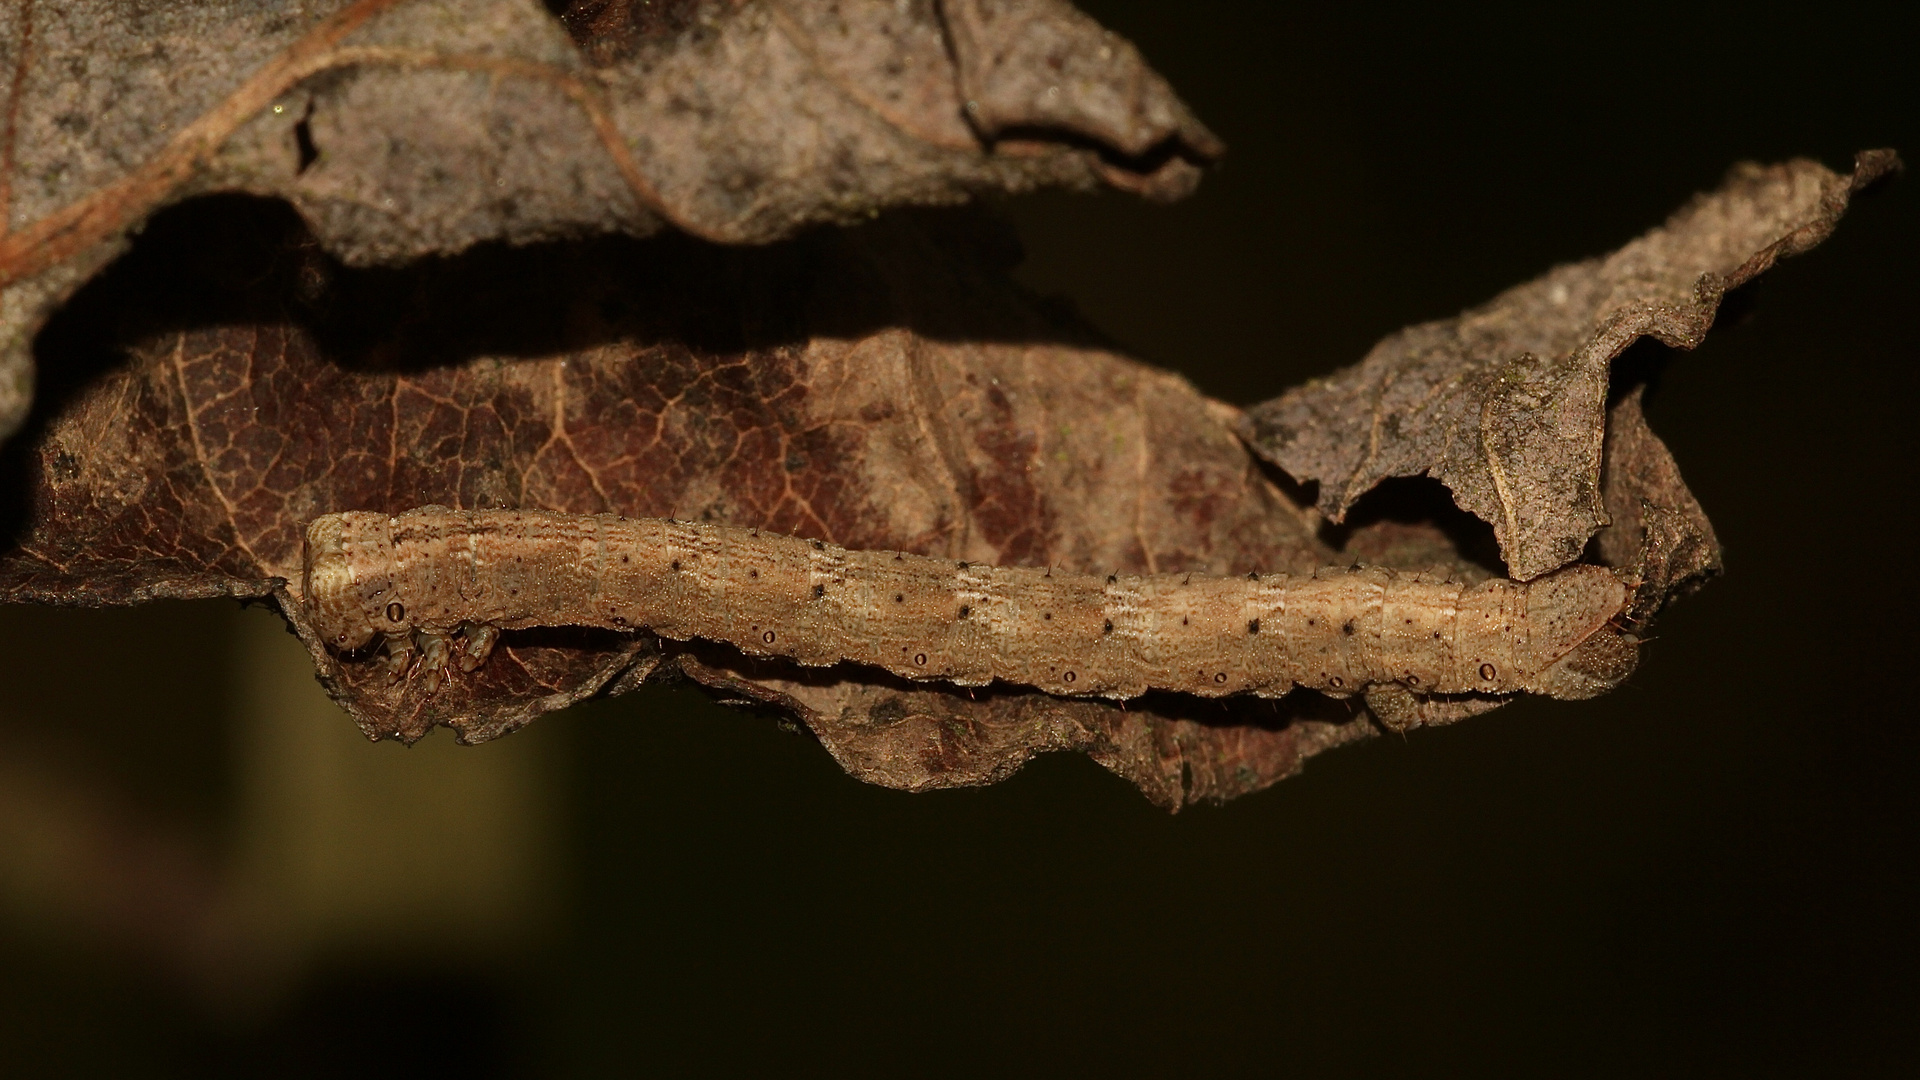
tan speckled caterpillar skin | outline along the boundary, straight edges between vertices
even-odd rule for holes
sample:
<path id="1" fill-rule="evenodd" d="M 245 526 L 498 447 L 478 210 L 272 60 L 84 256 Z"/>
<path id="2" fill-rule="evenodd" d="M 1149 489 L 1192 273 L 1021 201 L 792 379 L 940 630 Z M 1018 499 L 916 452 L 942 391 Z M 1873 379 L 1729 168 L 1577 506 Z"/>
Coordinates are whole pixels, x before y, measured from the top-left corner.
<path id="1" fill-rule="evenodd" d="M 818 667 L 852 660 L 908 678 L 975 686 L 999 680 L 1056 694 L 1127 699 L 1155 690 L 1214 696 L 1245 693 L 1279 697 L 1298 685 L 1340 697 L 1390 683 L 1424 694 L 1537 692 L 1565 698 L 1589 697 L 1616 684 L 1633 665 L 1635 642 L 1615 625 L 1629 602 L 1629 589 L 1604 567 L 1572 566 L 1527 584 L 1497 579 L 1467 586 L 1373 568 L 1323 570 L 1310 577 L 1179 574 L 1097 576 L 866 551 L 732 527 L 653 519 L 425 507 L 395 516 L 356 511 L 319 517 L 308 529 L 304 594 L 314 627 L 343 654 L 386 638 L 398 673 L 411 665 L 419 643 L 433 688 L 450 660 L 469 670 L 483 661 L 499 630 L 566 625 L 649 631 L 672 640 L 701 638 Z"/>

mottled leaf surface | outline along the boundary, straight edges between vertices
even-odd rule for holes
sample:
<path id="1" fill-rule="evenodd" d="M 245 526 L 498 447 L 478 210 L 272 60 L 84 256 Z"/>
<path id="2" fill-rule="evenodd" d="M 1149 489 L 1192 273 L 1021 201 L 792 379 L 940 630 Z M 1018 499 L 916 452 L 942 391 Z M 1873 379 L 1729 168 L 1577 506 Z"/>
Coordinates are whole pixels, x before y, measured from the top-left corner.
<path id="1" fill-rule="evenodd" d="M 730 243 L 766 243 L 814 223 L 859 221 L 890 205 L 955 203 L 982 193 L 1108 184 L 1169 198 L 1187 192 L 1220 146 L 1130 47 L 1060 0 L 1035 0 L 1011 14 L 988 2 L 667 2 L 552 13 L 534 0 L 214 0 L 189 4 L 81 0 L 68 4 L 20 3 L 0 8 L 0 433 L 14 430 L 31 402 L 30 342 L 50 312 L 111 258 L 157 209 L 191 195 L 234 190 L 284 198 L 300 210 L 320 244 L 350 264 L 391 263 L 498 239 L 519 242 L 611 232 L 643 236 L 665 227 Z"/>

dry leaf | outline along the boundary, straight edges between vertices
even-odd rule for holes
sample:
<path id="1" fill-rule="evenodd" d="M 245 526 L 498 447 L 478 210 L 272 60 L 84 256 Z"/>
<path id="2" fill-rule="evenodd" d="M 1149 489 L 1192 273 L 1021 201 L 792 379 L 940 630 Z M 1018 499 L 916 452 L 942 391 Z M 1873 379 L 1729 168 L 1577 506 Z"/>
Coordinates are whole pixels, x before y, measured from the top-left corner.
<path id="1" fill-rule="evenodd" d="M 1427 475 L 1444 482 L 1458 504 L 1492 525 L 1511 576 L 1527 580 L 1575 560 L 1614 513 L 1637 516 L 1630 504 L 1612 505 L 1602 494 L 1604 419 L 1613 361 L 1637 338 L 1649 334 L 1668 346 L 1691 349 L 1703 338 L 1725 293 L 1770 267 L 1779 258 L 1806 250 L 1829 235 L 1853 193 L 1897 167 L 1892 151 L 1861 153 L 1852 176 L 1840 176 L 1811 161 L 1735 168 L 1720 191 L 1697 198 L 1663 225 L 1607 257 L 1563 266 L 1456 318 L 1411 327 L 1380 342 L 1361 363 L 1250 410 L 1244 431 L 1251 446 L 1300 481 L 1319 484 L 1318 507 L 1336 521 L 1385 478 Z M 1673 505 L 1683 489 L 1672 475 L 1674 494 L 1652 493 L 1659 505 Z"/>
<path id="2" fill-rule="evenodd" d="M 1582 555 L 1636 571 L 1636 620 L 1718 565 L 1712 530 L 1639 413 L 1636 387 L 1607 387 L 1611 359 L 1640 332 L 1691 345 L 1726 288 L 1826 235 L 1854 190 L 1895 163 L 1869 154 L 1850 180 L 1805 163 L 1750 170 L 1615 257 L 1557 271 L 1459 320 L 1396 334 L 1357 368 L 1244 415 L 1125 357 L 1008 283 L 1011 244 L 976 214 L 918 211 L 768 244 L 811 222 L 862 219 L 882 204 L 953 201 L 978 191 L 1099 182 L 1176 195 L 1218 147 L 1131 49 L 1062 4 L 683 4 L 649 21 L 630 6 L 579 4 L 564 25 L 594 32 L 578 49 L 539 8 L 501 3 L 361 3 L 302 19 L 109 8 L 11 34 L 14 61 L 97 50 L 156 91 L 127 131 L 62 130 L 47 105 L 72 70 L 24 64 L 0 311 L 16 344 L 72 294 L 38 342 L 48 391 L 8 459 L 13 546 L 0 555 L 0 598 L 79 605 L 212 595 L 276 598 L 307 642 L 324 681 L 370 735 L 416 739 L 440 723 L 477 742 L 587 696 L 673 676 L 801 719 L 855 776 L 907 789 L 991 782 L 1042 750 L 1082 749 L 1168 807 L 1256 791 L 1329 746 L 1495 708 L 1503 699 L 1375 692 L 1362 705 L 1299 692 L 1278 702 L 1147 697 L 1124 707 L 998 688 L 986 693 L 746 658 L 726 648 L 561 629 L 509 636 L 489 665 L 435 693 L 330 655 L 309 632 L 297 590 L 302 526 L 321 512 L 441 504 L 681 516 L 794 532 L 846 545 L 1087 571 L 1292 570 L 1351 560 L 1458 574 L 1534 576 Z M 72 296 L 158 206 L 217 189 L 276 195 L 287 203 L 204 199 L 159 216 L 134 254 Z M 589 232 L 650 233 L 660 236 L 483 248 L 394 270 L 356 268 L 505 239 L 519 243 Z M 1240 434 L 1302 480 L 1319 481 L 1332 527 L 1240 442 Z M 1424 473 L 1440 478 L 1500 539 L 1424 489 L 1379 481 Z"/>
<path id="3" fill-rule="evenodd" d="M 851 546 L 915 550 L 975 561 L 1115 570 L 1307 568 L 1338 558 L 1233 437 L 1226 411 L 1177 378 L 1121 359 L 1036 310 L 981 253 L 957 259 L 980 235 L 972 217 L 901 217 L 768 249 L 725 250 L 675 238 L 499 253 L 364 281 L 366 292 L 405 291 L 405 327 L 341 365 L 320 347 L 339 332 L 324 323 L 201 327 L 140 336 L 127 366 L 86 385 L 37 436 L 31 533 L 0 565 L 10 598 L 109 604 L 159 596 L 288 595 L 299 568 L 301 527 L 316 514 L 351 507 L 394 510 L 430 502 L 686 516 L 797 532 Z M 1133 708 L 779 671 L 704 651 L 682 665 L 696 679 L 799 711 L 845 762 L 875 761 L 870 774 L 912 787 L 991 779 L 1046 747 L 1086 747 L 1131 776 L 1153 777 L 1161 798 L 1225 797 L 1284 775 L 1310 750 L 1368 731 L 1363 713 L 1302 694 L 1299 702 Z M 626 686 L 655 669 L 648 641 L 554 632 L 514 640 L 474 678 L 433 696 L 314 650 L 334 687 L 370 732 L 412 739 L 445 722 L 471 741 L 491 737 L 623 678 Z M 437 349 L 545 326 L 547 356 L 436 363 Z M 49 333 L 64 354 L 108 348 L 57 339 L 98 324 L 90 289 Z M 124 284 L 109 274 L 97 296 L 150 294 L 132 262 Z"/>
<path id="4" fill-rule="evenodd" d="M 608 232 L 645 236 L 665 227 L 727 243 L 765 243 L 815 223 L 859 221 L 890 205 L 955 203 L 983 193 L 1109 183 L 1171 198 L 1189 189 L 1220 146 L 1130 48 L 1060 0 L 1035 1 L 1024 16 L 997 15 L 995 3 L 679 3 L 627 36 L 625 49 L 581 51 L 559 21 L 533 0 L 361 0 L 288 5 L 93 1 L 9 6 L 0 16 L 5 157 L 0 171 L 0 435 L 13 432 L 31 403 L 30 343 L 49 313 L 118 253 L 155 210 L 192 195 L 233 190 L 288 199 L 322 244 L 349 264 L 392 263 L 497 239 L 519 243 Z M 983 93 L 981 121 L 969 125 L 961 86 Z"/>

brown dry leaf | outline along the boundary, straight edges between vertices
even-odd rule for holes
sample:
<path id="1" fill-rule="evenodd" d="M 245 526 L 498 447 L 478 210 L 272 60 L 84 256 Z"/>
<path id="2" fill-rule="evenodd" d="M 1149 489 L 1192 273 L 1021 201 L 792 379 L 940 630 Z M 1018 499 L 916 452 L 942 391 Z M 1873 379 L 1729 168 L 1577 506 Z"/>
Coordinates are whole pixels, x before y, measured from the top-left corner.
<path id="1" fill-rule="evenodd" d="M 1808 249 L 1829 235 L 1854 193 L 1899 166 L 1893 151 L 1861 153 L 1851 176 L 1840 176 L 1812 161 L 1737 166 L 1719 191 L 1698 197 L 1659 227 L 1607 257 L 1559 267 L 1458 317 L 1411 327 L 1381 341 L 1360 363 L 1250 410 L 1243 430 L 1250 445 L 1298 480 L 1319 484 L 1318 508 L 1338 522 L 1363 495 L 1388 478 L 1427 475 L 1444 482 L 1458 505 L 1492 524 L 1510 575 L 1527 580 L 1574 561 L 1609 520 L 1638 521 L 1637 501 L 1614 502 L 1602 479 L 1607 400 L 1613 361 L 1637 338 L 1648 335 L 1671 347 L 1691 349 L 1700 343 L 1725 294 L 1785 257 Z M 1674 472 L 1668 494 L 1649 494 L 1656 504 L 1678 508 L 1684 489 Z M 1647 451 L 1666 461 L 1664 448 Z"/>
<path id="2" fill-rule="evenodd" d="M 749 659 L 725 648 L 562 629 L 509 636 L 486 667 L 434 694 L 326 653 L 306 626 L 297 575 L 303 525 L 322 512 L 451 504 L 688 517 L 799 533 L 846 545 L 1097 572 L 1298 570 L 1350 560 L 1484 577 L 1503 568 L 1482 527 L 1428 490 L 1388 484 L 1336 528 L 1249 454 L 1240 434 L 1327 490 L 1323 506 L 1341 515 L 1382 478 L 1431 472 L 1494 524 L 1515 575 L 1532 576 L 1581 554 L 1639 572 L 1638 620 L 1718 564 L 1713 532 L 1639 412 L 1637 387 L 1606 388 L 1609 361 L 1637 333 L 1695 342 L 1723 289 L 1825 236 L 1857 186 L 1893 166 L 1891 155 L 1866 156 L 1851 180 L 1804 163 L 1748 171 L 1616 257 L 1558 271 L 1459 321 L 1398 334 L 1349 374 L 1244 415 L 1123 356 L 1010 285 L 1006 238 L 977 215 L 918 211 L 768 244 L 810 222 L 863 219 L 883 203 L 952 202 L 977 191 L 1098 182 L 1177 195 L 1217 146 L 1132 50 L 1061 3 L 772 4 L 575 5 L 563 25 L 588 33 L 581 49 L 526 3 L 364 1 L 295 18 L 112 6 L 31 26 L 10 14 L 16 126 L 0 314 L 19 343 L 71 294 L 39 339 L 48 392 L 6 460 L 11 546 L 0 554 L 0 598 L 76 605 L 218 595 L 275 598 L 308 644 L 323 681 L 371 736 L 416 739 L 438 724 L 480 742 L 586 696 L 684 677 L 727 699 L 798 716 L 855 776 L 910 789 L 992 782 L 1042 750 L 1082 749 L 1168 807 L 1241 795 L 1295 772 L 1310 754 L 1389 729 L 1449 722 L 1503 702 L 1377 692 L 1361 704 L 1299 693 L 1277 702 L 1150 697 L 1121 706 L 998 688 L 981 692 Z M 111 132 L 48 112 L 61 78 L 87 88 L 85 65 L 51 69 L 35 57 L 84 55 L 83 42 L 153 87 L 154 103 L 118 111 Z M 286 203 L 206 198 L 156 217 L 141 248 L 73 296 L 158 206 L 217 189 L 272 194 Z M 592 231 L 661 236 L 485 248 L 392 271 L 354 268 L 503 239 L 521 243 Z M 1291 456 L 1359 432 L 1361 457 L 1332 472 Z M 1471 466 L 1507 485 L 1507 512 L 1490 513 Z"/>
<path id="3" fill-rule="evenodd" d="M 796 532 L 856 547 L 914 550 L 974 561 L 1111 570 L 1302 570 L 1340 558 L 1233 436 L 1232 410 L 1201 398 L 1185 381 L 1123 359 L 1040 311 L 1008 282 L 990 230 L 969 216 L 903 215 L 766 249 L 721 249 L 675 237 L 480 254 L 462 261 L 358 279 L 368 295 L 401 293 L 402 324 L 343 364 L 324 350 L 337 328 L 255 320 L 152 333 L 150 317 L 121 308 L 130 363 L 88 383 L 34 431 L 24 540 L 0 560 L 7 599 L 118 604 L 160 596 L 277 596 L 304 633 L 297 583 L 304 522 L 342 507 L 396 510 L 429 502 L 690 517 Z M 1293 772 L 1310 752 L 1372 733 L 1363 709 L 1303 694 L 1278 703 L 1139 702 L 1130 708 L 1016 692 L 974 693 L 842 671 L 808 671 L 707 648 L 659 650 L 650 639 L 551 631 L 512 638 L 476 676 L 428 697 L 416 681 L 391 685 L 373 664 L 342 664 L 306 635 L 325 680 L 371 734 L 412 739 L 443 723 L 471 742 L 493 737 L 578 698 L 672 672 L 799 715 L 852 772 L 911 788 L 991 781 L 1043 749 L 1083 748 L 1167 804 L 1231 797 Z M 116 349 L 87 339 L 113 298 L 152 296 L 151 280 L 180 270 L 162 258 L 123 264 L 64 313 L 49 347 L 77 356 Z M 496 344 L 516 332 L 546 336 L 541 355 L 437 359 L 465 337 Z"/>
<path id="4" fill-rule="evenodd" d="M 323 247 L 351 265 L 398 262 L 498 239 L 520 242 L 612 232 L 643 236 L 667 227 L 717 241 L 763 244 L 814 223 L 859 221 L 890 205 L 957 203 L 980 193 L 1108 184 L 1167 198 L 1187 192 L 1220 146 L 1130 48 L 1061 0 L 1034 0 L 1014 15 L 989 0 L 869 0 L 828 5 L 767 0 L 581 5 L 568 25 L 533 0 L 327 0 L 289 4 L 79 0 L 0 7 L 0 436 L 16 430 L 32 401 L 31 341 L 49 314 L 114 256 L 156 210 L 190 196 L 229 190 L 283 198 L 299 209 Z M 594 37 L 595 12 L 622 32 Z M 569 24 L 587 35 L 584 50 L 567 34 Z"/>

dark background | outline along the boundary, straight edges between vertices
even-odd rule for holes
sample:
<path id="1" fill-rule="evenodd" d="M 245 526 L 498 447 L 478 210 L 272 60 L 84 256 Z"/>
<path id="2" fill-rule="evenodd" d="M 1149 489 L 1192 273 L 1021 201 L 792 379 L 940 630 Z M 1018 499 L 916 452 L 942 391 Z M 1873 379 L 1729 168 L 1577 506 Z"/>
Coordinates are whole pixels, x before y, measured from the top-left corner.
<path id="1" fill-rule="evenodd" d="M 1882 1075 L 1908 1072 L 1920 1047 L 1916 861 L 1920 854 L 1912 548 L 1920 219 L 1910 178 L 1862 197 L 1831 240 L 1742 290 L 1702 348 L 1665 366 L 1648 411 L 1727 545 L 1727 576 L 1669 612 L 1628 684 L 1592 703 L 1527 702 L 1457 726 L 1330 753 L 1267 793 L 1170 817 L 1083 757 L 1048 757 L 995 788 L 907 796 L 848 780 L 811 740 L 685 692 L 653 691 L 577 709 L 468 755 L 540 753 L 554 771 L 556 904 L 532 942 L 514 953 L 418 958 L 339 949 L 243 1021 L 199 1006 L 141 952 L 0 918 L 0 1072 L 144 1074 L 598 1075 L 635 1072 L 1142 1074 Z M 1262 5 L 1083 3 L 1136 43 L 1232 149 L 1188 203 L 1155 208 L 1121 196 L 1047 196 L 1006 204 L 1029 250 L 1022 280 L 1066 297 L 1130 351 L 1243 405 L 1357 358 L 1382 334 L 1470 306 L 1557 263 L 1607 251 L 1656 223 L 1738 160 L 1813 156 L 1838 169 L 1867 146 L 1919 153 L 1907 38 L 1869 11 L 1804 4 L 1796 20 L 1623 7 L 1283 14 Z M 223 838 L 233 796 L 231 604 L 103 612 L 0 611 L 9 747 L 58 740 L 122 800 Z"/>

